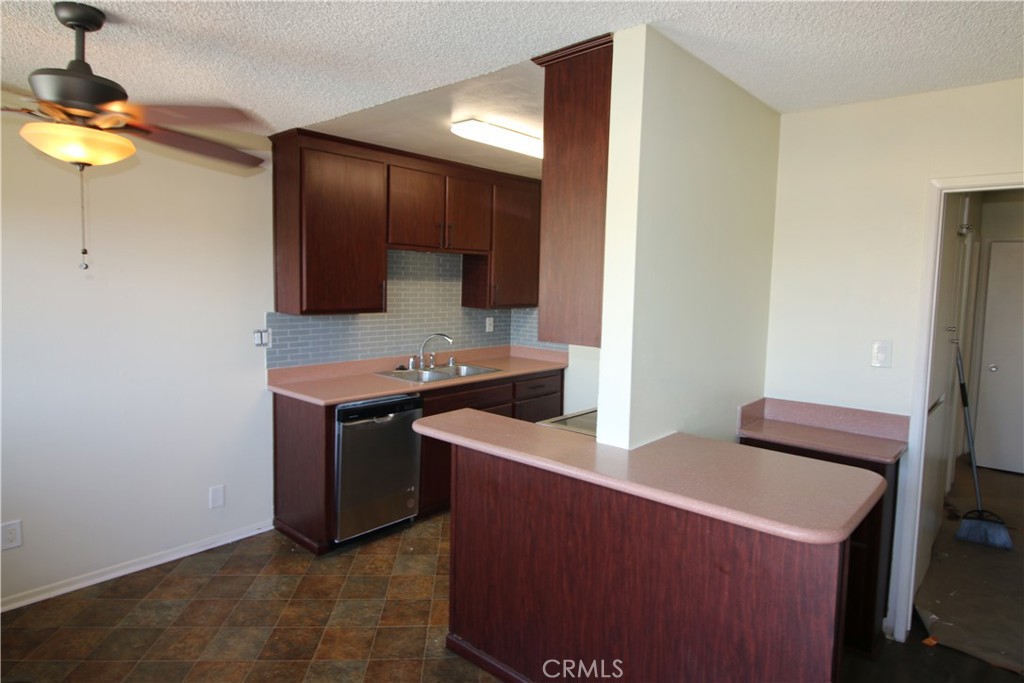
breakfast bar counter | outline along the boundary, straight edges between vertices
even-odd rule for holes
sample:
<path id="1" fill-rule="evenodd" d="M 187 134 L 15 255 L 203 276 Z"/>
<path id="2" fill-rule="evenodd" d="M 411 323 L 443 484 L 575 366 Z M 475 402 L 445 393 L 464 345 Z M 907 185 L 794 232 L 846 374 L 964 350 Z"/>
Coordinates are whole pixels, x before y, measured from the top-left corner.
<path id="1" fill-rule="evenodd" d="M 598 444 L 589 436 L 470 410 L 461 410 L 418 420 L 414 428 L 421 434 L 453 443 L 451 593 L 449 647 L 505 680 L 546 680 L 557 666 L 605 672 L 623 681 L 818 681 L 835 680 L 839 661 L 849 535 L 882 495 L 886 484 L 879 475 L 855 468 L 678 433 L 630 451 Z"/>

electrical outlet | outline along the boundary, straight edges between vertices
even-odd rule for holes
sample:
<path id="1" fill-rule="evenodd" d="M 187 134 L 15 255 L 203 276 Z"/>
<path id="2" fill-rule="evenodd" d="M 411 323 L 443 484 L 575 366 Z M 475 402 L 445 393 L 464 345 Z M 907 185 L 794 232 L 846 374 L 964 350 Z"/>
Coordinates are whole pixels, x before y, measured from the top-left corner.
<path id="1" fill-rule="evenodd" d="M 221 485 L 216 485 L 209 488 L 209 509 L 225 506 L 225 487 L 222 483 Z"/>
<path id="2" fill-rule="evenodd" d="M 0 527 L 2 534 L 0 534 L 0 550 L 5 550 L 18 547 L 22 545 L 22 529 L 20 520 L 15 520 L 11 522 L 3 523 Z"/>
<path id="3" fill-rule="evenodd" d="M 485 317 L 485 332 L 494 332 L 494 321 L 493 317 Z"/>

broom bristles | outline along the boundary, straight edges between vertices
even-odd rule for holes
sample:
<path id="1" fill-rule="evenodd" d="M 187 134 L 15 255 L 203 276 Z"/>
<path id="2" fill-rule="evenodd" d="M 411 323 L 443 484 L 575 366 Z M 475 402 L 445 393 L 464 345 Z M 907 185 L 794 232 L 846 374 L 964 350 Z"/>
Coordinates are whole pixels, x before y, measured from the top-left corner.
<path id="1" fill-rule="evenodd" d="M 1008 550 L 1012 550 L 1013 546 L 1008 530 L 1000 518 L 995 514 L 985 510 L 973 510 L 962 516 L 960 526 L 955 537 L 960 540 Z"/>

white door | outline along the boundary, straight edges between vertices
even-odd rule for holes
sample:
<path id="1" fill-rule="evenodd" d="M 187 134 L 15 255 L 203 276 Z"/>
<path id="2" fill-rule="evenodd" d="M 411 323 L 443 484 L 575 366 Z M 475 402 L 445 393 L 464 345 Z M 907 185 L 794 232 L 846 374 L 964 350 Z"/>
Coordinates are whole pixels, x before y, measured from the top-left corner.
<path id="1" fill-rule="evenodd" d="M 979 375 L 978 401 L 974 412 L 976 416 L 975 443 L 978 465 L 1024 474 L 1024 242 L 992 242 L 991 250 L 983 332 L 981 362 L 976 371 Z"/>

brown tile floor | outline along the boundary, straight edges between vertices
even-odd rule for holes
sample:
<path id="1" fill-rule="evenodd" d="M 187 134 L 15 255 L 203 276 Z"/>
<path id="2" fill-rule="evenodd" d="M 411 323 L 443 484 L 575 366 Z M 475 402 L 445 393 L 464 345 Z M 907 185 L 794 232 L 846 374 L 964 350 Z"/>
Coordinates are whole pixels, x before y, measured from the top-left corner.
<path id="1" fill-rule="evenodd" d="M 495 681 L 492 677 L 444 648 L 448 619 L 448 515 L 440 515 L 380 533 L 317 558 L 282 535 L 273 531 L 2 614 L 0 661 L 3 683 L 74 681 L 175 683 L 185 681 L 228 683 L 236 681 L 426 682 Z"/>
<path id="2" fill-rule="evenodd" d="M 0 670 L 3 683 L 41 683 L 68 681 L 177 683 L 183 681 L 226 683 L 246 681 L 417 682 L 495 682 L 494 678 L 444 648 L 448 610 L 449 515 L 440 515 L 382 532 L 317 558 L 276 532 L 269 532 L 0 615 Z M 870 661 L 850 652 L 844 655 L 842 678 L 846 683 L 1020 682 L 1019 676 L 948 648 L 924 646 L 925 632 L 917 619 L 907 643 L 886 642 L 877 658 Z"/>

